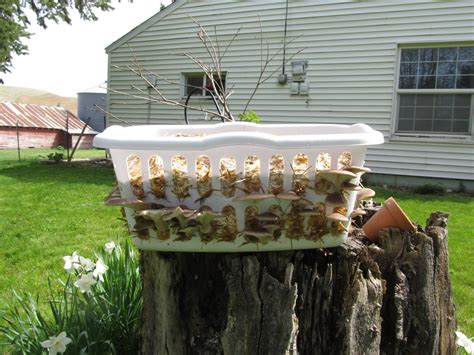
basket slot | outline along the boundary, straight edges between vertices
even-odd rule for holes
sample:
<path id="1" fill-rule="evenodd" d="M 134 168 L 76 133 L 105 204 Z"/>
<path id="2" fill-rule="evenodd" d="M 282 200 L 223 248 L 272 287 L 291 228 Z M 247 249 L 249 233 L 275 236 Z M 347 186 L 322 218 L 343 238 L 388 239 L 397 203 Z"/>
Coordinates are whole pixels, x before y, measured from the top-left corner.
<path id="1" fill-rule="evenodd" d="M 198 194 L 201 199 L 206 198 L 211 196 L 212 192 L 212 178 L 211 163 L 210 158 L 204 155 L 196 157 L 195 162 L 196 186 Z"/>
<path id="2" fill-rule="evenodd" d="M 230 205 L 225 205 L 222 210 L 222 213 L 225 217 L 226 226 L 225 230 L 225 234 L 221 237 L 222 240 L 229 241 L 233 241 L 236 237 L 238 230 L 237 225 L 237 221 L 236 212 L 234 207 Z"/>
<path id="3" fill-rule="evenodd" d="M 259 157 L 253 155 L 249 155 L 245 160 L 244 169 L 244 182 L 245 190 L 249 193 L 255 192 L 257 193 L 262 191 L 262 185 L 260 177 L 260 161 Z"/>
<path id="4" fill-rule="evenodd" d="M 145 192 L 143 186 L 143 176 L 141 166 L 141 160 L 139 156 L 135 154 L 127 156 L 127 166 L 128 178 L 131 190 L 134 195 L 139 198 L 143 198 L 145 196 Z"/>
<path id="5" fill-rule="evenodd" d="M 155 197 L 159 199 L 165 198 L 166 181 L 164 172 L 164 168 L 163 159 L 159 156 L 153 155 L 149 157 L 148 162 L 150 190 Z"/>
<path id="6" fill-rule="evenodd" d="M 346 169 L 350 167 L 351 165 L 352 159 L 352 155 L 350 152 L 346 151 L 343 152 L 343 153 L 339 155 L 337 166 L 338 169 Z"/>
<path id="7" fill-rule="evenodd" d="M 292 183 L 292 190 L 299 195 L 303 195 L 305 193 L 308 183 L 309 179 L 308 177 L 310 168 L 309 163 L 309 159 L 307 155 L 302 153 L 299 153 L 293 158 L 291 167 L 293 172 Z"/>
<path id="8" fill-rule="evenodd" d="M 314 189 L 315 193 L 319 195 L 324 195 L 328 193 L 332 188 L 332 184 L 326 179 L 320 176 L 318 172 L 322 170 L 327 170 L 331 169 L 331 155 L 326 152 L 321 152 L 317 157 L 315 167 L 316 176 L 315 180 Z"/>
<path id="9" fill-rule="evenodd" d="M 271 157 L 269 164 L 269 184 L 268 188 L 269 192 L 276 195 L 284 191 L 284 180 L 285 160 L 283 156 L 279 154 L 276 154 Z"/>
<path id="10" fill-rule="evenodd" d="M 219 164 L 219 171 L 221 187 L 221 191 L 224 197 L 230 198 L 234 196 L 236 191 L 237 172 L 236 165 L 236 161 L 234 157 L 228 156 L 220 159 Z"/>
<path id="11" fill-rule="evenodd" d="M 189 191 L 191 183 L 190 177 L 188 173 L 188 164 L 185 156 L 181 155 L 177 155 L 172 158 L 171 163 L 171 169 L 173 185 L 172 191 L 178 199 L 183 199 L 189 196 Z"/>

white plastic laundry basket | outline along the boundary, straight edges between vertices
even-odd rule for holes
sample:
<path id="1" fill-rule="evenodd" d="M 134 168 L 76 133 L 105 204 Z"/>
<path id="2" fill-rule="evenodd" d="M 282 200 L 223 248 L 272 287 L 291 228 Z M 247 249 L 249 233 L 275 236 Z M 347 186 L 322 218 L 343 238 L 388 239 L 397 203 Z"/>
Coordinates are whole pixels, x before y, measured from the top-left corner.
<path id="1" fill-rule="evenodd" d="M 110 127 L 94 138 L 94 146 L 110 149 L 123 203 L 126 207 L 127 218 L 137 247 L 148 250 L 208 252 L 239 252 L 281 250 L 333 247 L 341 244 L 345 240 L 350 221 L 335 219 L 333 215 L 349 217 L 353 209 L 365 155 L 367 146 L 384 143 L 382 134 L 363 124 L 349 125 L 258 124 L 238 122 L 212 125 L 194 125 Z"/>

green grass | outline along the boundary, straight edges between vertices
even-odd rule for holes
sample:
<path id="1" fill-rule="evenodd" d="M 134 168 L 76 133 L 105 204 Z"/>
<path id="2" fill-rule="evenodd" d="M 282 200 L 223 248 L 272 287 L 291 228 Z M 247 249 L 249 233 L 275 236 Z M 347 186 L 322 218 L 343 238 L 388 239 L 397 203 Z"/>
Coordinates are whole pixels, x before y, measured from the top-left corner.
<path id="1" fill-rule="evenodd" d="M 38 293 L 43 297 L 47 297 L 47 277 L 55 278 L 64 276 L 62 257 L 76 250 L 80 255 L 90 256 L 95 248 L 123 233 L 122 223 L 118 219 L 120 215 L 119 210 L 103 206 L 103 199 L 113 187 L 114 177 L 112 168 L 100 167 L 68 166 L 63 164 L 53 165 L 38 163 L 38 156 L 44 156 L 52 150 L 32 150 L 21 150 L 22 160 L 18 163 L 16 151 L 0 150 L 0 304 L 11 299 L 11 289 Z M 77 153 L 76 157 L 104 157 L 104 152 L 97 150 L 84 150 Z"/>
<path id="2" fill-rule="evenodd" d="M 112 169 L 104 167 L 88 167 L 42 164 L 38 162 L 38 155 L 46 156 L 51 150 L 22 150 L 22 162 L 17 162 L 17 152 L 13 150 L 0 151 L 0 303 L 10 300 L 12 288 L 39 294 L 47 298 L 47 278 L 64 277 L 62 256 L 69 255 L 75 250 L 82 255 L 91 256 L 93 249 L 124 233 L 118 209 L 104 206 L 102 200 L 112 188 L 114 177 Z M 469 336 L 474 336 L 474 275 L 471 271 L 474 263 L 474 201 L 473 197 L 448 194 L 441 196 L 429 196 L 379 188 L 375 191 L 379 202 L 392 195 L 412 219 L 424 226 L 431 212 L 441 210 L 451 213 L 449 228 L 450 271 L 454 292 L 459 328 Z M 104 157 L 103 150 L 78 151 L 77 157 Z"/>

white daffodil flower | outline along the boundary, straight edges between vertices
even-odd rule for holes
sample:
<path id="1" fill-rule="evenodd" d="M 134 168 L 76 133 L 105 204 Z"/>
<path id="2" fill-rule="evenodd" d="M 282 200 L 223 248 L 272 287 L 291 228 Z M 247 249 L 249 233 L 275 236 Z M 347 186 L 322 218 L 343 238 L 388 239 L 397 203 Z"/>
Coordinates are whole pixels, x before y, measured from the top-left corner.
<path id="1" fill-rule="evenodd" d="M 74 270 L 78 269 L 81 265 L 79 261 L 80 256 L 75 252 L 72 252 L 74 253 L 70 256 L 64 256 L 63 259 L 65 263 L 64 265 L 64 269 L 69 273 L 73 270 Z"/>
<path id="2" fill-rule="evenodd" d="M 104 249 L 107 253 L 112 254 L 113 250 L 116 248 L 116 244 L 112 241 L 110 242 L 105 244 Z"/>
<path id="3" fill-rule="evenodd" d="M 80 256 L 79 259 L 80 263 L 84 270 L 88 272 L 93 270 L 95 266 L 95 264 L 88 258 L 87 258 Z"/>
<path id="4" fill-rule="evenodd" d="M 95 266 L 95 268 L 93 272 L 93 276 L 99 279 L 101 282 L 104 281 L 103 276 L 108 269 L 108 266 L 99 258 L 96 263 Z"/>
<path id="5" fill-rule="evenodd" d="M 75 282 L 74 285 L 78 288 L 79 288 L 82 293 L 91 292 L 91 287 L 97 283 L 97 281 L 94 277 L 92 273 L 89 273 L 85 275 L 82 275 L 80 279 Z"/>
<path id="6" fill-rule="evenodd" d="M 65 353 L 67 344 L 71 343 L 72 340 L 66 336 L 66 332 L 62 332 L 57 336 L 53 336 L 48 339 L 48 340 L 41 342 L 41 346 L 45 348 L 49 351 L 49 355 L 55 355 L 58 353 Z"/>
<path id="7" fill-rule="evenodd" d="M 474 354 L 474 342 L 466 336 L 466 335 L 459 331 L 455 331 L 457 339 L 456 344 L 461 347 L 463 347 L 465 351 L 469 354 Z"/>

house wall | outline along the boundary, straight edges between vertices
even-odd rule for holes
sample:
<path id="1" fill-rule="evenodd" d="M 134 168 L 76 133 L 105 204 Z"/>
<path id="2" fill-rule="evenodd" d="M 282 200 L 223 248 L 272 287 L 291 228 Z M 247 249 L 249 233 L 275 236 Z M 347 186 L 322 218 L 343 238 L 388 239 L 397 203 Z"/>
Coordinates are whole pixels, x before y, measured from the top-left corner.
<path id="1" fill-rule="evenodd" d="M 93 148 L 93 139 L 95 135 L 87 134 L 89 135 L 85 135 L 82 137 L 78 147 L 78 149 L 89 149 Z M 74 147 L 79 137 L 79 134 L 72 134 L 71 137 L 71 147 Z"/>
<path id="2" fill-rule="evenodd" d="M 288 56 L 303 48 L 295 59 L 309 60 L 308 75 L 311 90 L 308 96 L 290 96 L 288 85 L 279 85 L 274 77 L 261 86 L 249 108 L 260 115 L 263 122 L 328 123 L 350 124 L 363 122 L 384 133 L 386 144 L 368 149 L 367 164 L 375 173 L 401 175 L 474 180 L 474 139 L 418 138 L 406 138 L 393 136 L 398 47 L 401 43 L 474 43 L 474 2 L 402 1 L 315 1 L 289 1 L 288 38 L 292 41 L 287 50 Z M 157 73 L 165 79 L 158 79 L 158 83 L 164 94 L 175 100 L 182 100 L 182 73 L 200 71 L 190 60 L 177 54 L 185 52 L 203 59 L 207 58 L 206 52 L 196 36 L 197 30 L 188 15 L 191 15 L 212 33 L 215 25 L 222 45 L 228 43 L 238 28 L 243 28 L 223 60 L 223 70 L 227 72 L 227 87 L 233 87 L 231 106 L 235 114 L 242 111 L 259 75 L 261 55 L 260 32 L 272 55 L 280 48 L 283 37 L 285 6 L 285 0 L 233 1 L 183 1 L 179 1 L 109 46 L 109 73 L 108 84 L 112 91 L 108 97 L 109 124 L 124 124 L 113 116 L 135 124 L 155 123 L 160 124 L 183 123 L 183 110 L 130 96 L 143 96 L 138 89 L 130 90 L 133 84 L 147 93 L 148 88 L 135 74 L 115 68 L 132 64 L 134 55 L 143 68 Z M 282 58 L 279 54 L 268 68 L 268 72 L 278 69 Z M 209 105 L 206 101 L 193 101 L 194 105 Z M 203 119 L 203 114 L 193 114 L 193 119 Z M 120 95 L 113 91 L 128 92 L 129 96 Z M 287 64 L 287 73 L 292 68 Z M 175 81 L 175 85 L 165 81 Z"/>
<path id="3" fill-rule="evenodd" d="M 26 128 L 19 128 L 19 134 L 20 148 L 53 148 L 65 144 L 65 135 L 63 131 L 58 130 Z M 0 127 L 0 149 L 13 149 L 17 148 L 17 135 L 15 127 Z"/>

